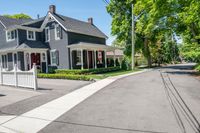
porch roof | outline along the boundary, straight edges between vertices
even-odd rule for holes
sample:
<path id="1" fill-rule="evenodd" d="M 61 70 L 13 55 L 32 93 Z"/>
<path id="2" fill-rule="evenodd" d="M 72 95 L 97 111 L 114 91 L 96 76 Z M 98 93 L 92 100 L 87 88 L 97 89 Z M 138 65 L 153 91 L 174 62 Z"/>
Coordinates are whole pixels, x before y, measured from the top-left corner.
<path id="1" fill-rule="evenodd" d="M 83 42 L 79 42 L 79 43 L 68 45 L 67 47 L 73 50 L 78 49 L 94 50 L 103 50 L 112 51 L 118 48 L 114 47 L 102 44 L 90 43 Z"/>
<path id="2" fill-rule="evenodd" d="M 6 47 L 0 48 L 0 52 L 10 52 L 14 51 L 27 50 L 34 50 L 35 49 L 40 50 L 44 50 L 48 49 L 48 46 L 47 46 L 41 42 L 37 41 L 27 41 L 23 43 L 18 46 L 10 47 Z"/>

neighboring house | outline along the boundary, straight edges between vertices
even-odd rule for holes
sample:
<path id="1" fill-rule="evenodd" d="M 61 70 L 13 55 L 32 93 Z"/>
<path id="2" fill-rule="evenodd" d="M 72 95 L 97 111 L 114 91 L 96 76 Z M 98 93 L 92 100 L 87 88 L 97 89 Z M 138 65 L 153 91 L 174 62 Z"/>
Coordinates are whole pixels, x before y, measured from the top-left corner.
<path id="1" fill-rule="evenodd" d="M 124 51 L 120 49 L 116 49 L 112 51 L 108 51 L 106 55 L 108 64 L 108 66 L 112 66 L 112 63 L 115 67 L 116 64 L 121 66 L 121 63 L 124 57 Z"/>
<path id="2" fill-rule="evenodd" d="M 116 58 L 117 59 L 120 61 L 123 59 L 124 55 L 124 51 L 120 49 L 115 49 L 115 51 L 108 51 L 107 53 L 107 57 L 108 59 L 112 59 Z"/>
<path id="3" fill-rule="evenodd" d="M 47 14 L 45 17 L 36 20 L 28 19 L 13 19 L 0 16 L 0 64 L 4 69 L 11 70 L 14 68 L 14 64 L 17 64 L 18 68 L 22 70 L 30 70 L 35 62 L 39 70 L 40 68 L 43 72 L 47 72 L 50 67 L 61 69 L 85 69 L 92 68 L 107 67 L 106 56 L 106 52 L 115 49 L 112 47 L 106 45 L 107 36 L 98 29 L 93 23 L 93 19 L 89 17 L 88 22 L 79 21 L 75 19 L 64 16 L 56 13 L 56 7 L 53 5 L 51 5 Z"/>

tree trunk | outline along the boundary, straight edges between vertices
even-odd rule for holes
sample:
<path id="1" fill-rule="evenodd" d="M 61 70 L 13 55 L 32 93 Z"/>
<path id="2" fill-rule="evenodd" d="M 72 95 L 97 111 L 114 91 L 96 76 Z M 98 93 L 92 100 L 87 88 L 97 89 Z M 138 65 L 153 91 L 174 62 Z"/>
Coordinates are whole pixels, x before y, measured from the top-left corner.
<path id="1" fill-rule="evenodd" d="M 148 43 L 148 41 L 147 37 L 145 37 L 144 44 L 144 49 L 145 55 L 147 59 L 148 65 L 148 67 L 152 67 L 152 64 L 150 51 Z"/>

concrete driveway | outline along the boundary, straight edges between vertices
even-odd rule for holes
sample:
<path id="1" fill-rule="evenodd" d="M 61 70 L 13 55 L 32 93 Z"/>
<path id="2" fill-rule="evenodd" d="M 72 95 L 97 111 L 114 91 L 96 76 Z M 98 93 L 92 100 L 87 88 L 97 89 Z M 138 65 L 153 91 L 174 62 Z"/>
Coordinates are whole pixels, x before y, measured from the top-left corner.
<path id="1" fill-rule="evenodd" d="M 141 74 L 136 75 L 121 79 L 117 81 L 106 87 L 89 98 L 71 110 L 66 113 L 56 120 L 40 131 L 40 133 L 109 133 L 161 133 L 165 132 L 170 133 L 180 133 L 184 132 L 189 133 L 196 133 L 192 127 L 181 113 L 181 111 L 177 111 L 183 125 L 183 127 L 181 127 L 180 121 L 177 120 L 173 110 L 166 94 L 165 89 L 160 73 L 159 69 L 155 69 L 155 70 Z M 176 87 L 180 93 L 182 97 L 198 121 L 200 121 L 200 81 L 190 75 L 192 73 L 190 65 L 178 65 L 160 69 L 162 70 L 165 79 L 166 74 L 168 73 L 173 83 Z"/>
<path id="2" fill-rule="evenodd" d="M 36 91 L 31 90 L 33 89 L 23 88 L 18 88 L 12 87 L 0 86 L 0 94 L 2 94 L 2 96 L 0 96 L 0 115 L 19 115 L 24 113 L 46 103 L 64 95 L 73 91 L 80 88 L 81 87 L 91 83 L 92 82 L 84 81 L 66 80 L 46 79 L 38 79 L 38 90 Z"/>

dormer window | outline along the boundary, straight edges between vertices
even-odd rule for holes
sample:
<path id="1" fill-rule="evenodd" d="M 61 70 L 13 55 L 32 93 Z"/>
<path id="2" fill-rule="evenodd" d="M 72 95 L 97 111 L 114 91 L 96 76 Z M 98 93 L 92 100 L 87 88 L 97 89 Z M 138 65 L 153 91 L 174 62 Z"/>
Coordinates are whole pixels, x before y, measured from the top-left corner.
<path id="1" fill-rule="evenodd" d="M 61 32 L 61 28 L 58 24 L 56 25 L 55 26 L 55 40 L 60 40 L 61 38 L 61 34 L 62 36 Z"/>
<path id="2" fill-rule="evenodd" d="M 33 31 L 27 31 L 27 40 L 36 40 L 35 32 Z"/>
<path id="3" fill-rule="evenodd" d="M 6 31 L 6 40 L 9 41 L 14 41 L 15 39 L 15 30 L 11 30 L 13 31 Z"/>

